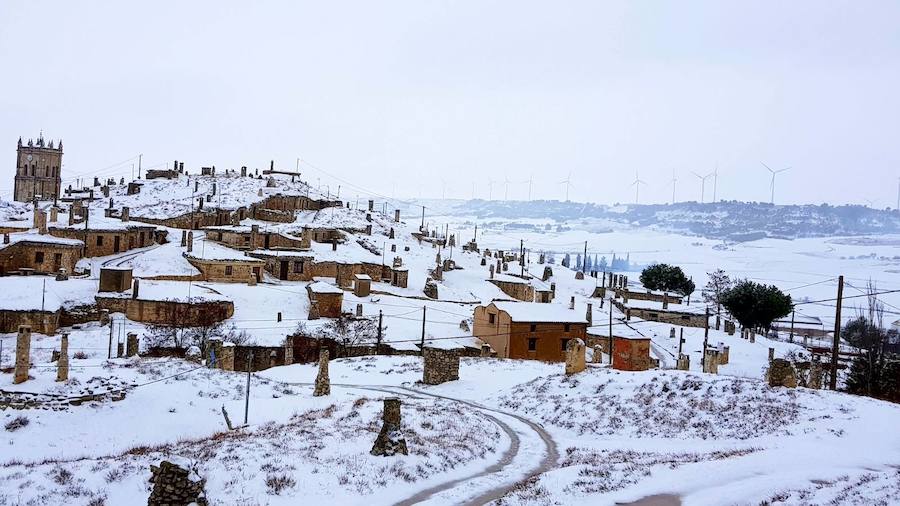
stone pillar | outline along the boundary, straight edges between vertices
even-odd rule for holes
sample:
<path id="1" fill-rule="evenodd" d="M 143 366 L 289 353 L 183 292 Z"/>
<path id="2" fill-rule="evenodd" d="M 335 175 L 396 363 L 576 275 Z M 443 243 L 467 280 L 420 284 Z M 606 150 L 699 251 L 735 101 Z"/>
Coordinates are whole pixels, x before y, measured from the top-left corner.
<path id="1" fill-rule="evenodd" d="M 771 364 L 775 358 L 775 349 L 771 347 L 768 350 L 768 362 Z"/>
<path id="2" fill-rule="evenodd" d="M 329 350 L 326 348 L 321 348 L 319 356 L 319 368 L 315 383 L 313 396 L 319 396 L 330 395 L 330 385 L 328 364 L 329 360 Z"/>
<path id="3" fill-rule="evenodd" d="M 602 347 L 599 345 L 594 345 L 593 349 L 593 353 L 592 362 L 598 364 L 602 363 Z"/>
<path id="4" fill-rule="evenodd" d="M 16 353 L 13 383 L 18 384 L 24 382 L 28 379 L 28 372 L 30 365 L 31 327 L 27 325 L 19 325 L 16 346 Z"/>
<path id="5" fill-rule="evenodd" d="M 139 278 L 135 278 L 133 279 L 132 292 L 132 299 L 136 299 L 139 298 Z"/>
<path id="6" fill-rule="evenodd" d="M 182 230 L 181 238 L 181 242 L 180 243 L 181 247 L 185 247 L 187 244 L 187 232 L 186 230 Z"/>
<path id="7" fill-rule="evenodd" d="M 126 357 L 132 357 L 137 356 L 139 352 L 139 344 L 138 337 L 136 333 L 128 333 L 126 343 Z"/>
<path id="8" fill-rule="evenodd" d="M 577 338 L 568 340 L 566 348 L 565 374 L 569 375 L 583 371 L 586 367 L 585 360 L 585 346 L 583 340 Z"/>
<path id="9" fill-rule="evenodd" d="M 401 402 L 399 398 L 386 398 L 384 401 L 383 425 L 370 453 L 376 456 L 392 456 L 398 454 L 408 455 L 408 451 L 406 442 L 401 433 Z"/>
<path id="10" fill-rule="evenodd" d="M 193 244 L 193 232 L 188 230 L 187 235 L 187 252 L 192 252 Z"/>
<path id="11" fill-rule="evenodd" d="M 718 374 L 719 357 L 719 353 L 717 349 L 713 348 L 707 348 L 706 351 L 703 362 L 703 372 L 713 374 Z"/>
<path id="12" fill-rule="evenodd" d="M 293 356 L 293 341 L 290 336 L 285 338 L 284 345 L 284 365 L 290 365 L 294 363 Z"/>
<path id="13" fill-rule="evenodd" d="M 592 316 L 593 311 L 592 303 L 587 303 L 586 312 L 586 319 L 588 323 L 588 326 L 592 326 L 593 319 Z"/>
<path id="14" fill-rule="evenodd" d="M 68 333 L 63 333 L 61 339 L 59 357 L 57 363 L 57 377 L 56 381 L 66 381 L 68 378 L 69 367 L 68 356 Z"/>
<path id="15" fill-rule="evenodd" d="M 722 342 L 719 345 L 719 365 L 728 365 L 730 358 L 730 346 L 725 346 Z"/>
<path id="16" fill-rule="evenodd" d="M 686 370 L 684 371 L 690 370 L 690 359 L 689 355 L 685 354 L 681 354 L 678 358 L 676 364 L 676 369 L 679 370 Z"/>
<path id="17" fill-rule="evenodd" d="M 394 214 L 394 221 L 396 222 L 400 222 L 400 209 L 395 209 Z"/>

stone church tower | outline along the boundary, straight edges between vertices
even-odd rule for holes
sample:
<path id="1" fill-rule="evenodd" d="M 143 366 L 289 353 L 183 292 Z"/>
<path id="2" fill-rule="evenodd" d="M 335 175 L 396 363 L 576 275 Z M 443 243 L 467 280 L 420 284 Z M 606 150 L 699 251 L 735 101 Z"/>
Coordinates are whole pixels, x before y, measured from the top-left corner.
<path id="1" fill-rule="evenodd" d="M 23 145 L 22 138 L 18 139 L 16 173 L 14 185 L 14 201 L 29 202 L 34 199 L 43 200 L 54 200 L 60 196 L 61 179 L 60 172 L 62 164 L 63 145 L 61 139 L 55 148 L 52 140 L 46 146 L 42 135 L 35 141 L 29 139 L 27 143 Z"/>

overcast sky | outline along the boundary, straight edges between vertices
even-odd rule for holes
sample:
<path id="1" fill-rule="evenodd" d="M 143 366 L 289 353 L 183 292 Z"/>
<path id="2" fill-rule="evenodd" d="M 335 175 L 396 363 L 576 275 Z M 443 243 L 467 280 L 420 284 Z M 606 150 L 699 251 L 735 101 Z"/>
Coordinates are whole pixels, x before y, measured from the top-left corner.
<path id="1" fill-rule="evenodd" d="M 471 197 L 488 198 L 488 179 L 494 179 L 493 199 L 503 198 L 508 180 L 509 199 L 527 199 L 529 178 L 533 177 L 532 198 L 564 199 L 566 177 L 571 171 L 570 199 L 605 203 L 633 202 L 635 171 L 646 184 L 640 188 L 640 202 L 672 201 L 672 172 L 677 172 L 677 200 L 700 200 L 700 180 L 690 173 L 709 174 L 718 166 L 717 198 L 768 201 L 770 177 L 761 160 L 773 168 L 793 167 L 777 177 L 776 203 L 859 203 L 895 207 L 900 170 L 900 1 L 617 2 L 430 1 L 286 2 L 49 2 L 4 0 L 0 5 L 0 142 L 7 146 L 0 160 L 0 194 L 9 199 L 15 162 L 15 145 L 19 135 L 65 139 L 63 178 L 102 173 L 130 174 L 132 162 L 107 168 L 142 153 L 145 167 L 182 159 L 191 173 L 203 165 L 265 167 L 272 158 L 280 168 L 294 168 L 298 157 L 327 173 L 304 163 L 300 168 L 314 184 L 342 185 L 341 197 L 371 192 L 398 197 Z M 706 200 L 712 199 L 712 178 L 707 181 Z"/>

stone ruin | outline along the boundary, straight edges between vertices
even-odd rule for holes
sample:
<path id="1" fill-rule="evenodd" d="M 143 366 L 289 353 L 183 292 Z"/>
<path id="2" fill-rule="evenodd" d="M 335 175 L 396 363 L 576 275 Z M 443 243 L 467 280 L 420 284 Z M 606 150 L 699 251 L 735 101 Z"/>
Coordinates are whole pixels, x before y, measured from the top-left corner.
<path id="1" fill-rule="evenodd" d="M 423 383 L 431 385 L 435 385 L 450 381 L 454 381 L 459 379 L 459 360 L 460 354 L 458 349 L 447 349 L 428 347 L 422 349 L 424 362 Z"/>
<path id="2" fill-rule="evenodd" d="M 69 366 L 68 355 L 68 334 L 64 333 L 61 338 L 59 355 L 57 359 L 57 377 L 56 381 L 60 382 L 68 379 Z"/>
<path id="3" fill-rule="evenodd" d="M 705 351 L 703 362 L 703 372 L 711 374 L 718 374 L 718 367 L 720 363 L 719 350 L 715 348 L 708 347 Z"/>
<path id="4" fill-rule="evenodd" d="M 27 325 L 19 325 L 16 344 L 15 368 L 14 371 L 13 383 L 16 384 L 22 383 L 28 380 L 28 374 L 30 363 L 31 327 Z"/>
<path id="5" fill-rule="evenodd" d="M 165 460 L 158 466 L 150 465 L 152 475 L 149 482 L 153 484 L 153 488 L 147 502 L 148 506 L 184 506 L 191 505 L 204 506 L 208 504 L 204 493 L 205 480 L 200 478 L 191 476 L 191 471 Z"/>
<path id="6" fill-rule="evenodd" d="M 686 354 L 682 353 L 677 359 L 676 364 L 676 370 L 682 370 L 686 371 L 690 370 L 690 356 Z"/>
<path id="7" fill-rule="evenodd" d="M 321 348 L 319 356 L 319 368 L 315 383 L 313 395 L 316 396 L 321 396 L 330 395 L 330 384 L 328 364 L 329 362 L 329 350 L 326 348 Z"/>
<path id="8" fill-rule="evenodd" d="M 401 403 L 399 398 L 384 398 L 383 425 L 370 453 L 376 456 L 392 456 L 398 454 L 408 455 L 408 451 L 406 441 L 402 436 L 401 427 Z"/>
<path id="9" fill-rule="evenodd" d="M 781 386 L 794 389 L 797 385 L 797 373 L 792 363 L 785 359 L 773 359 L 770 363 L 766 375 L 769 386 L 774 387 Z"/>
<path id="10" fill-rule="evenodd" d="M 565 374 L 569 375 L 574 374 L 584 371 L 586 367 L 586 361 L 585 357 L 586 351 L 584 341 L 578 338 L 574 339 L 570 339 L 566 346 Z"/>
<path id="11" fill-rule="evenodd" d="M 543 272 L 541 280 L 546 282 L 547 281 L 553 276 L 553 272 L 552 267 L 548 266 L 545 266 Z"/>
<path id="12" fill-rule="evenodd" d="M 596 363 L 597 364 L 601 363 L 602 359 L 602 349 L 601 345 L 597 344 L 593 346 L 593 350 L 592 363 Z"/>
<path id="13" fill-rule="evenodd" d="M 438 287 L 434 280 L 430 278 L 426 280 L 425 286 L 423 291 L 426 297 L 433 299 L 438 299 Z"/>

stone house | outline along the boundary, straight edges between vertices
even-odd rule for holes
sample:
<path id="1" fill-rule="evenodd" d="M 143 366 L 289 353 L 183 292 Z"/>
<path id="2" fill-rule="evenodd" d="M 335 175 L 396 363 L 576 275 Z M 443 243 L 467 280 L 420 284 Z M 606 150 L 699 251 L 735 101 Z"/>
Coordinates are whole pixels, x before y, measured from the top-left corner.
<path id="1" fill-rule="evenodd" d="M 814 316 L 797 315 L 795 314 L 793 318 L 793 323 L 791 316 L 773 321 L 772 328 L 781 335 L 785 336 L 789 335 L 793 326 L 793 333 L 795 337 L 822 338 L 827 336 L 829 332 L 825 328 L 821 319 Z"/>
<path id="2" fill-rule="evenodd" d="M 317 281 L 307 285 L 307 290 L 309 298 L 311 304 L 315 303 L 318 307 L 318 313 L 320 317 L 335 318 L 340 317 L 342 310 L 343 294 L 343 290 L 333 285 L 321 281 Z"/>
<path id="3" fill-rule="evenodd" d="M 148 294 L 135 296 L 131 293 L 101 292 L 95 298 L 98 309 L 124 313 L 128 320 L 164 326 L 203 326 L 215 324 L 231 317 L 234 312 L 233 301 L 201 295 L 193 296 L 189 299 L 167 296 L 164 290 L 155 290 Z"/>
<path id="4" fill-rule="evenodd" d="M 48 233 L 55 237 L 81 240 L 84 244 L 84 257 L 106 256 L 152 245 L 162 240 L 163 235 L 158 234 L 155 226 L 131 221 L 123 221 L 107 217 L 91 216 L 88 221 L 87 227 L 82 223 L 73 223 L 69 225 L 62 223 L 49 224 Z"/>
<path id="5" fill-rule="evenodd" d="M 0 276 L 16 272 L 28 273 L 56 274 L 63 268 L 68 273 L 72 273 L 78 260 L 83 256 L 84 243 L 79 240 L 53 237 L 49 235 L 26 232 L 14 234 L 4 234 L 3 242 L 0 246 Z"/>
<path id="6" fill-rule="evenodd" d="M 222 282 L 254 283 L 262 281 L 262 269 L 266 266 L 264 261 L 250 257 L 240 257 L 202 258 L 193 254 L 184 252 L 183 256 L 189 263 L 200 271 L 200 279 L 205 281 Z"/>
<path id="7" fill-rule="evenodd" d="M 614 369 L 628 371 L 643 371 L 651 368 L 652 362 L 650 355 L 650 338 L 642 336 L 630 336 L 626 337 L 614 337 L 613 344 L 612 365 Z"/>
<path id="8" fill-rule="evenodd" d="M 512 298 L 520 301 L 529 302 L 534 301 L 535 294 L 533 285 L 528 280 L 515 276 L 504 274 L 497 274 L 492 278 L 487 281 L 498 287 L 503 293 Z"/>
<path id="9" fill-rule="evenodd" d="M 317 262 L 312 254 L 294 251 L 255 250 L 247 253 L 252 257 L 263 260 L 265 264 L 265 270 L 281 280 L 298 281 L 311 281 L 316 278 L 334 278 L 339 286 L 351 288 L 355 275 L 360 274 L 367 275 L 374 280 L 390 281 L 392 285 L 406 288 L 408 283 L 408 269 L 402 266 L 395 267 L 367 262 L 347 263 L 332 261 L 323 261 Z"/>
<path id="10" fill-rule="evenodd" d="M 585 339 L 588 324 L 584 305 L 577 309 L 570 309 L 564 305 L 529 302 L 501 302 L 495 301 L 485 306 L 477 306 L 474 311 L 474 320 L 473 335 L 491 346 L 499 358 L 530 359 L 559 362 L 565 360 L 566 346 L 571 339 Z"/>
<path id="11" fill-rule="evenodd" d="M 647 300 L 632 300 L 610 300 L 618 309 L 626 315 L 626 320 L 633 317 L 651 321 L 657 321 L 679 326 L 705 328 L 708 322 L 705 307 L 682 305 L 676 310 L 667 305 Z"/>
<path id="12" fill-rule="evenodd" d="M 665 298 L 668 304 L 682 304 L 683 298 L 676 294 L 670 294 L 652 291 L 651 290 L 641 291 L 633 291 L 623 287 L 614 288 L 614 296 L 617 298 L 623 298 L 626 300 L 644 300 L 662 303 Z"/>
<path id="13" fill-rule="evenodd" d="M 219 226 L 203 227 L 206 232 L 206 238 L 240 250 L 270 249 L 303 250 L 309 250 L 309 241 L 282 232 L 260 231 L 258 225 L 245 226 L 237 225 L 225 225 Z"/>

